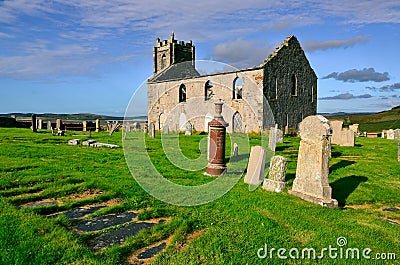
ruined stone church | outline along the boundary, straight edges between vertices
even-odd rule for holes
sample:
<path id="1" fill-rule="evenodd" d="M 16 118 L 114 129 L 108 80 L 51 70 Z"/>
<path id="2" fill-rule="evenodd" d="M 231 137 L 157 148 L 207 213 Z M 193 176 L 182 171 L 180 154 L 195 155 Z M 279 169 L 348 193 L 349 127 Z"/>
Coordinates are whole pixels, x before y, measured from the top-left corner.
<path id="1" fill-rule="evenodd" d="M 192 42 L 176 41 L 172 32 L 170 39 L 161 41 L 158 37 L 153 51 L 154 63 L 154 75 L 147 80 L 148 92 L 148 122 L 155 124 L 156 129 L 161 130 L 166 127 L 171 131 L 183 131 L 189 122 L 195 131 L 208 131 L 208 122 L 212 120 L 214 113 L 214 99 L 222 99 L 224 104 L 222 116 L 230 124 L 227 129 L 228 132 L 259 132 L 263 130 L 267 130 L 276 123 L 281 129 L 290 128 L 297 129 L 299 124 L 305 117 L 316 114 L 317 102 L 317 77 L 296 37 L 292 36 L 286 38 L 283 42 L 260 66 L 240 70 L 232 69 L 222 72 L 204 74 L 196 69 L 195 52 L 195 47 Z"/>

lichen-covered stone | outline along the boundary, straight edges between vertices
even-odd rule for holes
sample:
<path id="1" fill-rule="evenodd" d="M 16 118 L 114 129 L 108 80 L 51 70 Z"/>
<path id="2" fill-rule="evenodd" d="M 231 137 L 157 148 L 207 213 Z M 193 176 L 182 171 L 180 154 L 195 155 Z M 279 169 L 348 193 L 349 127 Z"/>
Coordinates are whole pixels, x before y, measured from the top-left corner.
<path id="1" fill-rule="evenodd" d="M 282 192 L 286 184 L 285 181 L 287 165 L 287 160 L 285 157 L 281 156 L 275 156 L 271 158 L 269 172 L 269 178 L 264 180 L 263 185 L 263 189 L 265 189 L 269 191 Z"/>

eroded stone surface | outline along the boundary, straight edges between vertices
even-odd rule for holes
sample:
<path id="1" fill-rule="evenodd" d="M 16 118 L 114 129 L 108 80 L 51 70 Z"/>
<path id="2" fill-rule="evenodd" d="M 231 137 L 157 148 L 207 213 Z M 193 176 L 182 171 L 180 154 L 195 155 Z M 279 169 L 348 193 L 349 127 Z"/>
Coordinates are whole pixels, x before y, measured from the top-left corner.
<path id="1" fill-rule="evenodd" d="M 93 206 L 87 208 L 81 207 L 71 210 L 68 211 L 64 213 L 67 218 L 72 219 L 77 219 L 89 214 L 91 214 L 97 211 L 106 207 L 107 206 Z"/>
<path id="2" fill-rule="evenodd" d="M 106 248 L 107 247 L 124 243 L 126 238 L 137 235 L 141 230 L 146 229 L 151 229 L 154 225 L 158 224 L 157 223 L 145 222 L 141 222 L 137 223 L 134 223 L 118 229 L 107 234 L 103 235 L 99 237 L 91 243 L 88 245 L 94 249 Z M 159 223 L 163 223 L 166 221 L 162 220 Z"/>
<path id="3" fill-rule="evenodd" d="M 97 217 L 93 219 L 89 220 L 82 221 L 77 227 L 78 232 L 90 232 L 97 231 L 114 226 L 122 224 L 129 222 L 130 222 L 138 215 L 134 212 L 124 212 L 126 213 L 117 214 L 113 214 L 102 216 Z"/>
<path id="4" fill-rule="evenodd" d="M 148 259 L 153 257 L 164 249 L 165 249 L 166 245 L 166 243 L 164 242 L 162 243 L 157 245 L 153 247 L 147 248 L 142 252 L 138 254 L 138 258 L 141 259 Z"/>
<path id="5" fill-rule="evenodd" d="M 332 190 L 328 183 L 329 165 L 329 159 L 331 155 L 330 137 L 332 133 L 332 128 L 328 120 L 324 117 L 320 115 L 306 117 L 300 124 L 300 134 L 301 140 L 299 150 L 296 174 L 292 189 L 289 193 L 308 201 L 329 207 L 338 207 L 338 201 L 332 198 Z"/>
<path id="6" fill-rule="evenodd" d="M 284 188 L 286 183 L 285 182 L 287 163 L 287 159 L 285 157 L 281 156 L 273 156 L 270 163 L 269 174 L 269 178 L 264 180 L 263 184 L 263 188 L 270 191 L 281 192 L 282 192 Z"/>

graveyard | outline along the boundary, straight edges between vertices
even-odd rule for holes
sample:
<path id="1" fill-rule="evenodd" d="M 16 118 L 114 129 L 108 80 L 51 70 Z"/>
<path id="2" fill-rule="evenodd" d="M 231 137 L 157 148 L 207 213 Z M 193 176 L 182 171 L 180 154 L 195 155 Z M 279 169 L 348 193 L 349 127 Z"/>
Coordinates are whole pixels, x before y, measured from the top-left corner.
<path id="1" fill-rule="evenodd" d="M 281 143 L 276 143 L 274 155 L 282 157 L 276 167 L 286 168 L 285 184 L 277 177 L 278 190 L 258 186 L 252 188 L 245 183 L 246 173 L 240 173 L 238 182 L 224 195 L 208 203 L 194 206 L 178 206 L 164 202 L 148 194 L 137 182 L 127 166 L 122 141 L 130 139 L 133 152 L 146 153 L 151 159 L 157 171 L 170 181 L 181 185 L 194 186 L 211 183 L 216 177 L 206 175 L 207 157 L 202 155 L 208 134 L 195 133 L 191 135 L 154 132 L 154 138 L 141 132 L 119 130 L 110 135 L 107 131 L 89 132 L 66 131 L 64 136 L 51 134 L 48 130 L 38 129 L 36 133 L 27 128 L 0 128 L 0 135 L 0 212 L 0 264 L 316 264 L 359 264 L 361 259 L 354 258 L 308 257 L 288 258 L 289 249 L 316 249 L 318 254 L 321 249 L 333 247 L 368 249 L 371 259 L 376 259 L 378 254 L 387 260 L 362 260 L 366 264 L 397 264 L 400 253 L 399 235 L 400 231 L 400 168 L 398 160 L 398 141 L 384 138 L 355 137 L 354 146 L 331 145 L 329 167 L 324 169 L 327 173 L 332 198 L 338 207 L 325 207 L 298 197 L 290 190 L 301 191 L 295 182 L 300 144 L 300 137 L 286 135 Z M 237 161 L 237 167 L 246 168 L 252 146 L 267 146 L 268 142 L 258 134 L 227 134 L 225 153 L 228 168 Z M 179 149 L 188 159 L 198 159 L 203 168 L 193 171 L 179 168 L 169 160 L 163 149 L 162 139 L 179 141 Z M 248 138 L 249 148 L 238 143 L 238 160 L 229 160 L 234 154 L 235 143 L 241 138 Z M 138 160 L 134 166 L 134 174 L 141 175 L 140 168 L 147 166 Z M 144 138 L 145 149 L 138 148 L 144 144 L 137 141 Z M 277 253 L 278 249 L 287 249 L 286 253 Z M 339 238 L 344 239 L 346 244 L 339 244 Z M 268 167 L 263 177 L 268 178 Z M 266 153 L 267 161 L 272 154 Z M 285 260 L 278 255 L 287 255 Z"/>

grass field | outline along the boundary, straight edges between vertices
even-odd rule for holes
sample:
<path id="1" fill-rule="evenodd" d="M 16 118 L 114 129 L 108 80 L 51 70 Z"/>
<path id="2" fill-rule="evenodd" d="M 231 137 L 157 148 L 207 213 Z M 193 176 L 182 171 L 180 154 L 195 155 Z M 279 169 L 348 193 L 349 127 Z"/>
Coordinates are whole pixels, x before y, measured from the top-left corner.
<path id="1" fill-rule="evenodd" d="M 329 180 L 333 190 L 333 197 L 339 201 L 340 209 L 330 209 L 309 203 L 287 193 L 294 181 L 299 138 L 287 137 L 283 144 L 278 144 L 276 153 L 288 157 L 287 186 L 282 194 L 268 192 L 260 188 L 249 192 L 249 186 L 243 183 L 243 176 L 231 190 L 221 197 L 209 203 L 196 206 L 175 206 L 156 199 L 143 190 L 132 176 L 126 163 L 123 149 L 97 148 L 67 145 L 67 140 L 76 138 L 89 139 L 81 132 L 67 132 L 67 136 L 53 136 L 45 130 L 35 134 L 27 129 L 0 129 L 0 264 L 124 264 L 135 251 L 167 238 L 169 243 L 165 251 L 158 255 L 153 264 L 387 264 L 400 264 L 400 224 L 400 212 L 389 212 L 381 209 L 392 207 L 400 208 L 400 165 L 397 161 L 397 142 L 385 139 L 356 138 L 356 147 L 345 147 L 333 146 Z M 105 232 L 81 234 L 73 232 L 78 221 L 67 219 L 63 214 L 53 219 L 45 216 L 85 205 L 112 201 L 110 205 L 90 215 L 86 218 L 112 213 L 121 213 L 127 210 L 140 210 L 139 220 L 164 217 L 167 221 L 128 239 L 124 244 L 97 251 L 90 250 L 87 243 Z M 292 249 L 314 248 L 319 251 L 330 246 L 338 248 L 337 241 L 338 237 L 345 237 L 348 243 L 343 248 L 371 249 L 371 259 L 378 253 L 395 253 L 397 259 L 384 261 L 331 258 L 326 254 L 323 260 L 305 259 L 280 259 L 277 254 L 278 248 Z M 169 180 L 175 183 L 192 186 L 211 182 L 213 178 L 202 175 L 203 169 L 193 171 L 179 169 L 169 162 L 163 150 L 159 135 L 154 139 L 146 138 L 146 150 L 157 169 Z M 198 159 L 199 164 L 206 162 L 199 149 L 204 149 L 205 135 L 194 135 L 189 137 L 179 136 L 178 141 L 183 154 L 190 159 Z M 92 133 L 92 138 L 101 142 L 123 145 L 121 131 L 110 136 L 106 132 Z M 45 199 L 53 199 L 60 201 L 58 205 L 18 209 L 20 205 Z M 265 245 L 274 249 L 272 257 L 259 258 L 257 252 L 263 253 Z M 130 167 L 134 174 L 141 175 L 141 169 L 147 165 L 138 163 Z M 260 144 L 260 136 L 249 136 L 251 145 Z M 126 137 L 139 138 L 134 132 Z M 227 156 L 232 145 L 228 141 Z M 247 150 L 239 147 L 242 154 Z M 137 153 L 145 151 L 138 148 Z"/>

